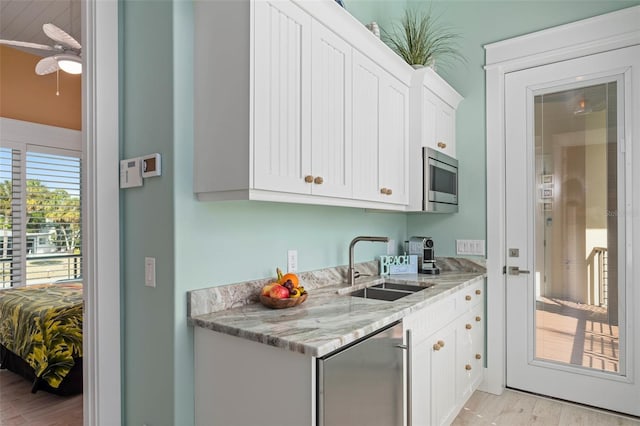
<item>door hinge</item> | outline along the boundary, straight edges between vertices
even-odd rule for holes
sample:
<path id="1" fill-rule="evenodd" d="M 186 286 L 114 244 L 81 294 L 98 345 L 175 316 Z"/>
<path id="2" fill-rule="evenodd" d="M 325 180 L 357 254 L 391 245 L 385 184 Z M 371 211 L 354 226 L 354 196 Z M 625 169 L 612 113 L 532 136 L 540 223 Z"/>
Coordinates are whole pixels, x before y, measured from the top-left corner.
<path id="1" fill-rule="evenodd" d="M 503 266 L 503 275 L 507 273 L 507 266 L 505 266 L 507 265 Z"/>

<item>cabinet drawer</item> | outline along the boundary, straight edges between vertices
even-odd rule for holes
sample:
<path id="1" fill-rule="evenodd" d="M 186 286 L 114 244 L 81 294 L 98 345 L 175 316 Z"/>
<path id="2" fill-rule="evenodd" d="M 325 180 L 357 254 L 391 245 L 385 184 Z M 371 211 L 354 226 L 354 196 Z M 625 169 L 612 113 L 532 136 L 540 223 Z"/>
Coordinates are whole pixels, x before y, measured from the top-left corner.
<path id="1" fill-rule="evenodd" d="M 458 310 L 459 308 L 458 314 L 461 314 L 476 306 L 483 301 L 485 297 L 484 280 L 482 280 L 473 285 L 468 287 L 464 289 L 459 292 L 459 300 L 457 306 Z"/>
<path id="2" fill-rule="evenodd" d="M 428 307 L 421 311 L 415 313 L 405 319 L 404 322 L 406 327 L 412 330 L 412 335 L 415 342 L 419 343 L 436 331 L 440 329 L 455 319 L 457 315 L 457 311 L 456 306 L 459 301 L 458 295 L 454 294 Z"/>
<path id="3" fill-rule="evenodd" d="M 481 380 L 483 373 L 485 352 L 484 347 L 485 324 L 484 315 L 484 304 L 479 304 L 469 312 L 461 316 L 457 323 L 456 371 L 456 385 L 458 397 L 464 399 L 468 398 Z"/>

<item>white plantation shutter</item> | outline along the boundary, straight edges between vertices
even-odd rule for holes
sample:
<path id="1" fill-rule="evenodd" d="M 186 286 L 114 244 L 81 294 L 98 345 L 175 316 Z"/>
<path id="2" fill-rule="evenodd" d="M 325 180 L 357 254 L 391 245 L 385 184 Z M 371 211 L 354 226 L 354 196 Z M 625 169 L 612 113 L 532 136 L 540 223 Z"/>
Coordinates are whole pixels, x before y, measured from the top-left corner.
<path id="1" fill-rule="evenodd" d="M 12 141 L 3 140 L 0 149 L 0 289 L 4 288 L 53 282 L 69 279 L 79 279 L 82 273 L 80 184 L 81 180 L 80 151 Z M 51 144 L 59 146 L 61 138 L 57 137 Z"/>
<path id="2" fill-rule="evenodd" d="M 23 275 L 25 260 L 24 246 L 22 237 L 25 214 L 22 197 L 24 180 L 23 154 L 22 150 L 3 146 L 0 150 L 0 183 L 1 187 L 0 194 L 0 226 L 2 232 L 0 236 L 0 288 L 10 287 L 17 283 L 23 282 Z"/>

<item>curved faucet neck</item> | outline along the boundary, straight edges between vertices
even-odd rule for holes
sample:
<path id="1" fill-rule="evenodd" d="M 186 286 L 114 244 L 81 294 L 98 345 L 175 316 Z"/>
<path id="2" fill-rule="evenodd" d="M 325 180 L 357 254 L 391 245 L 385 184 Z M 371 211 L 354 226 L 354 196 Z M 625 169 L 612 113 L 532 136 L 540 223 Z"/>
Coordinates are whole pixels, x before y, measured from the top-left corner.
<path id="1" fill-rule="evenodd" d="M 349 256 L 348 281 L 348 285 L 354 285 L 355 281 L 354 256 L 354 252 L 355 244 L 360 241 L 381 242 L 388 242 L 390 238 L 386 237 L 366 236 L 359 236 L 354 238 L 351 242 L 349 246 Z"/>

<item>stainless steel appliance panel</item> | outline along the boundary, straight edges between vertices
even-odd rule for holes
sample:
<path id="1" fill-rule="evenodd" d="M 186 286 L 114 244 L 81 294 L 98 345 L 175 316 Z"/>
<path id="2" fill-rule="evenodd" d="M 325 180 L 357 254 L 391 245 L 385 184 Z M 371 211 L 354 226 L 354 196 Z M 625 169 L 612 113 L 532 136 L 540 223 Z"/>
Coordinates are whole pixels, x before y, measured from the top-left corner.
<path id="1" fill-rule="evenodd" d="M 435 150 L 424 147 L 423 152 L 423 211 L 449 213 L 458 211 L 458 161 L 451 157 Z"/>
<path id="2" fill-rule="evenodd" d="M 318 426 L 401 426 L 403 422 L 403 399 L 404 391 L 403 368 L 404 358 L 402 322 L 400 322 L 368 337 L 348 348 L 318 360 Z"/>

